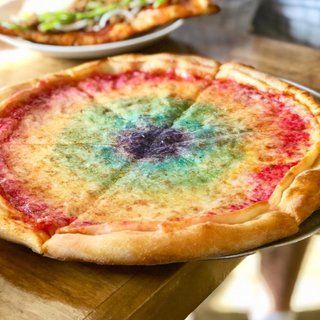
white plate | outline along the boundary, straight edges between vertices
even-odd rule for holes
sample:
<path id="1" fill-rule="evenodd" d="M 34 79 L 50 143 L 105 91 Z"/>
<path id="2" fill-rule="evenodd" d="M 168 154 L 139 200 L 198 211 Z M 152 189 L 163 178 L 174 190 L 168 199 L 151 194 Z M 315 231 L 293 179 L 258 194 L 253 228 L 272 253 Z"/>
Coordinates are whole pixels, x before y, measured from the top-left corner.
<path id="1" fill-rule="evenodd" d="M 178 28 L 183 25 L 183 20 L 181 19 L 166 26 L 155 29 L 147 34 L 126 40 L 117 42 L 93 45 L 79 46 L 63 46 L 39 44 L 16 37 L 0 35 L 0 40 L 1 40 L 9 44 L 20 48 L 24 48 L 32 50 L 56 57 L 63 58 L 83 59 L 90 58 L 96 58 L 133 51 L 147 46 L 161 39 Z M 5 20 L 9 16 L 15 14 L 22 2 L 22 0 L 10 0 L 0 5 L 0 20 Z"/>

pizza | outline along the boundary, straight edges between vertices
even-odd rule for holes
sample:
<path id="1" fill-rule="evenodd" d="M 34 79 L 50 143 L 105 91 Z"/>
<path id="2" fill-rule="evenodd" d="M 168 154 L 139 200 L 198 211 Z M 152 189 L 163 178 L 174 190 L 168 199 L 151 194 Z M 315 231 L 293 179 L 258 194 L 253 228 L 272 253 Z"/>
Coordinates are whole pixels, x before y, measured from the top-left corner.
<path id="1" fill-rule="evenodd" d="M 124 55 L 86 64 L 6 89 L 1 95 L 0 144 L 1 238 L 27 245 L 35 252 L 59 259 L 89 261 L 102 264 L 154 264 L 184 261 L 234 253 L 259 246 L 296 233 L 300 223 L 320 206 L 319 140 L 319 105 L 309 94 L 278 79 L 237 63 L 220 63 L 214 60 L 193 56 L 158 54 L 154 55 Z"/>
<path id="2" fill-rule="evenodd" d="M 0 33 L 12 36 L 18 36 L 30 41 L 46 44 L 57 45 L 91 45 L 112 42 L 126 39 L 133 36 L 150 30 L 154 28 L 174 21 L 178 19 L 214 13 L 218 11 L 218 7 L 209 0 L 93 0 L 87 0 L 48 2 L 43 2 L 43 0 L 33 0 L 26 2 L 27 8 L 23 8 L 19 14 L 10 21 L 4 21 L 0 23 Z M 32 8 L 29 7 L 31 2 Z"/>

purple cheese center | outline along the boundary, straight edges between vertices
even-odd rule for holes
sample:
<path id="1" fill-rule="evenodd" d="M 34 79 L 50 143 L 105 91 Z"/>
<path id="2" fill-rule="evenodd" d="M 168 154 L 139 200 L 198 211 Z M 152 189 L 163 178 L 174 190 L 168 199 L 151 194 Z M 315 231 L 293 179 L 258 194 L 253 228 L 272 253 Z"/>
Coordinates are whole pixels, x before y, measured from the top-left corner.
<path id="1" fill-rule="evenodd" d="M 189 135 L 182 131 L 174 128 L 162 127 L 151 127 L 153 126 L 145 128 L 138 128 L 125 130 L 121 132 L 117 139 L 117 147 L 124 151 L 129 157 L 135 160 L 144 159 L 151 159 L 162 160 L 167 157 L 172 156 L 177 156 L 181 150 L 185 148 L 190 140 Z"/>

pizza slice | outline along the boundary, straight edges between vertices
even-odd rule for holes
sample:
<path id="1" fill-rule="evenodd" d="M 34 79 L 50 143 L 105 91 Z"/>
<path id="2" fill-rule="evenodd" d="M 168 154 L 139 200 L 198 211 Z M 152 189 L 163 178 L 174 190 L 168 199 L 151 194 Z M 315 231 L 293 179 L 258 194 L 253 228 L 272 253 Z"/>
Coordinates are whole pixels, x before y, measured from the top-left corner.
<path id="1" fill-rule="evenodd" d="M 0 23 L 0 32 L 7 35 L 18 36 L 33 42 L 56 45 L 91 45 L 123 40 L 133 36 L 150 30 L 154 28 L 171 22 L 177 19 L 213 13 L 217 12 L 218 8 L 208 0 L 95 0 L 55 1 L 52 3 L 45 4 L 40 0 L 33 0 L 25 4 L 18 16 L 12 21 L 4 21 Z"/>

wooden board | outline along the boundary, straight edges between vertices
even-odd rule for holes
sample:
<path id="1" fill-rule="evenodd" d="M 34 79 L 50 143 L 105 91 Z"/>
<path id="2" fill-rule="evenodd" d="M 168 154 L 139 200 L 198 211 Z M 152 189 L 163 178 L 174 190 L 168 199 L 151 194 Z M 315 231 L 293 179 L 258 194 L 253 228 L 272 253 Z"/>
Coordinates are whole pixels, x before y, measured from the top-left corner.
<path id="1" fill-rule="evenodd" d="M 0 240 L 0 320 L 50 320 L 101 319 L 120 320 L 127 319 L 134 320 L 183 319 L 217 287 L 240 260 L 216 261 L 207 261 L 149 267 L 119 267 L 97 266 L 89 264 L 60 262 L 39 256 L 24 247 Z M 172 52 L 197 53 L 218 58 L 223 61 L 233 59 L 253 65 L 264 71 L 299 82 L 320 91 L 320 52 L 309 48 L 251 36 L 223 36 L 214 32 L 210 26 L 210 20 L 196 19 L 174 34 L 171 39 L 166 39 L 159 44 L 148 49 L 147 52 L 168 51 Z M 9 85 L 78 64 L 79 61 L 53 59 L 39 54 L 12 48 L 0 43 L 0 86 Z"/>
<path id="2" fill-rule="evenodd" d="M 114 320 L 131 319 L 141 320 L 182 319 L 213 291 L 224 279 L 240 260 L 195 262 L 190 263 L 148 267 L 135 267 L 101 266 L 83 263 L 61 262 L 42 257 L 21 246 L 0 240 L 0 320 L 63 320 L 86 319 L 94 320 L 110 319 Z"/>

